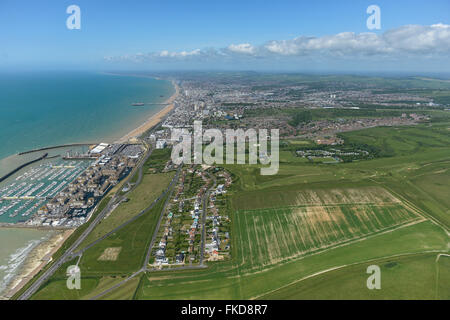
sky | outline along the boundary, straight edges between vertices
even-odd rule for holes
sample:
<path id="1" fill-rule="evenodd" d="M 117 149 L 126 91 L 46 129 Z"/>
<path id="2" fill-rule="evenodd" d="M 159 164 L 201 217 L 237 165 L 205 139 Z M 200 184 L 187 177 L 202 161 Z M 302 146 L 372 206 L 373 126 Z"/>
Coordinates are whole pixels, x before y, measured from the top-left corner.
<path id="1" fill-rule="evenodd" d="M 279 0 L 275 1 L 255 0 L 229 0 L 225 1 L 209 0 L 184 0 L 180 1 L 146 0 L 137 1 L 105 0 L 0 0 L 0 70 L 59 70 L 76 69 L 111 70 L 128 69 L 136 70 L 221 69 L 228 70 L 358 71 L 450 72 L 450 0 L 421 1 L 417 0 L 371 1 L 355 0 L 325 1 Z M 370 15 L 366 11 L 370 5 L 377 5 L 380 9 L 381 29 L 368 30 L 366 22 Z M 80 7 L 80 29 L 67 29 L 66 21 L 70 15 L 65 11 L 71 4 Z"/>

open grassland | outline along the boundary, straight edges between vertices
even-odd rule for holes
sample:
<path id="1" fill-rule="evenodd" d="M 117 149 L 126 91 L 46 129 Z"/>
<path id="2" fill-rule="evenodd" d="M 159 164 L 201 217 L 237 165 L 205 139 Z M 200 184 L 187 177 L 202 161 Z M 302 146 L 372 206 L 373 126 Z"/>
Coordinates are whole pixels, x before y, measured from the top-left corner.
<path id="1" fill-rule="evenodd" d="M 79 265 L 84 274 L 91 275 L 95 275 L 131 273 L 141 268 L 149 245 L 163 206 L 164 198 L 153 207 L 153 208 L 137 219 L 90 248 L 84 252 Z M 120 252 L 115 260 L 105 261 L 99 259 L 104 253 L 107 248 L 116 248 L 121 247 Z"/>
<path id="2" fill-rule="evenodd" d="M 411 127 L 380 127 L 355 131 L 343 133 L 341 135 L 347 143 L 366 144 L 379 148 L 381 156 L 396 156 L 414 153 L 419 153 L 425 149 L 434 148 L 447 147 L 450 143 L 450 136 L 448 130 L 444 127 L 438 125 L 434 126 L 420 125 Z"/>
<path id="3" fill-rule="evenodd" d="M 141 278 L 141 276 L 138 276 L 131 279 L 121 286 L 117 288 L 117 289 L 99 297 L 99 300 L 129 300 L 133 299 Z"/>
<path id="4" fill-rule="evenodd" d="M 138 214 L 147 207 L 166 189 L 174 175 L 174 171 L 168 173 L 146 174 L 143 177 L 141 184 L 132 191 L 130 193 L 127 197 L 129 200 L 120 204 L 111 214 L 103 219 L 94 229 L 91 233 L 79 247 L 82 248 L 114 229 Z"/>
<path id="5" fill-rule="evenodd" d="M 160 272 L 147 273 L 142 282 L 136 294 L 136 299 L 244 299 L 257 298 L 281 288 L 292 284 L 306 277 L 325 270 L 356 263 L 409 253 L 420 253 L 426 251 L 444 252 L 448 250 L 448 237 L 442 229 L 428 221 L 415 224 L 384 233 L 345 245 L 337 247 L 291 261 L 287 261 L 259 271 L 246 272 L 233 262 L 218 263 L 210 264 L 208 270 L 195 270 Z M 364 287 L 368 275 L 367 274 L 362 283 Z M 401 285 L 408 285 L 402 281 Z"/>
<path id="6" fill-rule="evenodd" d="M 450 254 L 440 254 L 436 259 L 436 280 L 437 284 L 436 289 L 436 298 L 441 299 L 450 300 Z"/>
<path id="7" fill-rule="evenodd" d="M 398 181 L 387 180 L 385 183 L 394 190 L 416 205 L 418 208 L 434 217 L 448 227 L 450 227 L 450 199 L 449 195 L 450 185 L 450 158 L 449 160 L 432 163 L 426 163 L 416 168 L 412 168 L 402 174 L 408 179 L 402 183 Z"/>
<path id="8" fill-rule="evenodd" d="M 450 246 L 449 236 L 450 216 L 448 199 L 450 154 L 450 132 L 448 123 L 433 123 L 429 125 L 395 128 L 376 128 L 346 133 L 347 138 L 361 144 L 365 143 L 380 148 L 384 155 L 372 160 L 334 164 L 319 164 L 300 161 L 289 151 L 283 152 L 279 173 L 273 176 L 261 176 L 258 165 L 223 165 L 233 174 L 233 184 L 227 195 L 227 208 L 232 219 L 231 245 L 232 259 L 225 262 L 208 262 L 208 268 L 197 270 L 178 270 L 147 272 L 142 277 L 139 284 L 117 288 L 103 298 L 130 297 L 134 287 L 133 297 L 137 299 L 245 299 L 271 298 L 287 289 L 286 298 L 299 297 L 296 285 L 319 279 L 307 287 L 313 298 L 373 298 L 366 288 L 367 275 L 364 267 L 377 260 L 382 268 L 382 289 L 376 298 L 411 299 L 447 298 L 450 286 L 449 257 L 441 256 L 437 263 L 433 263 L 438 253 L 448 253 Z M 138 261 L 143 259 L 144 231 L 151 237 L 153 230 L 150 215 L 146 215 L 131 225 L 86 251 L 80 263 L 84 280 L 113 276 L 126 276 L 142 267 Z M 64 266 L 38 293 L 43 297 L 58 296 L 69 298 L 65 284 Z M 98 261 L 106 249 L 122 247 L 116 261 Z M 99 284 L 85 284 L 85 291 L 76 298 L 92 296 Z M 325 277 L 331 269 L 344 270 L 343 275 L 336 273 L 338 279 L 328 283 Z M 354 275 L 354 281 L 344 284 L 350 275 Z M 331 294 L 323 292 L 328 285 Z M 417 276 L 418 284 L 410 283 Z M 359 275 L 358 266 L 364 270 Z M 395 287 L 387 284 L 392 280 Z M 346 297 L 344 288 L 349 292 Z"/>
<path id="9" fill-rule="evenodd" d="M 49 300 L 53 299 L 68 300 L 82 300 L 89 299 L 99 294 L 120 282 L 124 280 L 122 277 L 114 276 L 107 276 L 103 277 L 82 277 L 81 282 L 81 290 L 67 290 L 66 279 L 53 280 L 47 283 L 37 294 L 33 296 L 33 300 Z"/>
<path id="10" fill-rule="evenodd" d="M 83 278 L 82 281 L 80 290 L 68 290 L 65 279 L 56 280 L 45 284 L 34 296 L 33 294 L 32 300 L 81 300 L 86 295 L 94 290 L 98 284 L 99 279 L 95 277 L 96 278 Z"/>
<path id="11" fill-rule="evenodd" d="M 157 222 L 166 197 L 164 197 L 148 212 L 134 221 L 84 252 L 78 264 L 80 268 L 82 277 L 81 282 L 81 290 L 69 290 L 66 285 L 66 270 L 68 266 L 76 264 L 78 259 L 66 262 L 43 286 L 33 297 L 33 299 L 84 299 L 93 297 L 123 280 L 128 276 L 142 267 L 153 232 L 155 232 Z M 109 259 L 105 260 L 100 258 L 111 248 L 121 248 L 114 260 Z"/>
<path id="12" fill-rule="evenodd" d="M 378 260 L 349 266 L 323 273 L 288 286 L 260 298 L 277 300 L 296 299 L 386 299 L 390 300 L 397 299 L 450 299 L 449 279 L 450 273 L 450 268 L 445 268 L 445 264 L 449 261 L 448 257 L 441 257 L 436 261 L 438 254 L 434 253 L 401 256 Z M 366 285 L 366 281 L 369 275 L 366 271 L 369 265 L 379 265 L 381 273 L 381 290 L 369 290 Z"/>
<path id="13" fill-rule="evenodd" d="M 303 146 L 308 145 L 312 145 L 312 142 L 308 140 L 298 139 L 291 139 L 287 140 L 284 140 L 290 145 L 299 145 Z"/>
<path id="14" fill-rule="evenodd" d="M 165 165 L 170 158 L 171 156 L 171 150 L 173 150 L 169 148 L 166 148 L 162 149 L 154 149 L 151 156 L 144 164 L 142 168 L 143 172 L 145 173 L 149 173 L 160 172 L 164 169 Z"/>
<path id="15" fill-rule="evenodd" d="M 315 251 L 324 249 L 373 234 L 391 229 L 415 221 L 421 221 L 423 218 L 408 210 L 395 198 L 381 188 L 364 188 L 366 189 L 320 190 L 311 190 L 299 192 L 291 200 L 297 205 L 292 207 L 238 211 L 235 216 L 239 231 L 238 238 L 239 246 L 241 250 L 242 264 L 248 267 L 258 267 L 276 264 L 288 259 L 293 259 Z"/>
<path id="16" fill-rule="evenodd" d="M 137 299 L 241 299 L 258 298 L 300 281 L 305 278 L 330 269 L 393 257 L 430 252 L 433 258 L 404 263 L 406 272 L 402 272 L 395 284 L 396 289 L 385 291 L 387 297 L 396 298 L 434 299 L 435 279 L 430 277 L 429 261 L 434 260 L 438 252 L 449 252 L 448 230 L 440 224 L 450 217 L 445 197 L 448 193 L 447 178 L 438 179 L 436 175 L 445 175 L 450 158 L 448 125 L 434 124 L 430 127 L 423 125 L 406 128 L 377 128 L 347 133 L 356 138 L 363 136 L 358 142 L 377 146 L 384 150 L 385 156 L 372 160 L 332 165 L 307 163 L 296 160 L 290 152 L 282 153 L 279 173 L 274 176 L 260 176 L 259 166 L 226 165 L 235 177 L 230 205 L 233 212 L 233 258 L 231 262 L 209 264 L 208 270 L 193 270 L 147 273 L 136 295 Z M 352 235 L 348 226 L 353 226 L 354 238 L 333 246 L 275 264 L 270 264 L 270 259 L 278 259 L 302 252 L 301 247 L 305 242 L 300 235 L 310 234 L 310 247 L 323 245 L 327 241 Z M 419 283 L 428 287 L 423 291 L 409 283 L 411 278 L 422 271 Z M 441 288 L 449 288 L 450 282 L 446 272 L 438 283 Z M 355 285 L 365 288 L 368 275 L 364 271 Z M 305 219 L 295 225 L 292 221 L 296 210 Z M 267 250 L 267 243 L 274 246 L 276 242 L 280 249 Z M 434 218 L 437 223 L 420 220 L 422 215 L 426 218 Z M 321 219 L 306 219 L 308 212 Z M 256 264 L 261 266 L 255 269 L 251 262 L 252 255 Z M 445 297 L 446 293 L 439 290 L 439 298 Z M 395 280 L 395 273 L 389 273 L 390 278 Z M 313 231 L 311 224 L 315 224 L 317 235 Z M 439 266 L 448 260 L 440 259 Z"/>

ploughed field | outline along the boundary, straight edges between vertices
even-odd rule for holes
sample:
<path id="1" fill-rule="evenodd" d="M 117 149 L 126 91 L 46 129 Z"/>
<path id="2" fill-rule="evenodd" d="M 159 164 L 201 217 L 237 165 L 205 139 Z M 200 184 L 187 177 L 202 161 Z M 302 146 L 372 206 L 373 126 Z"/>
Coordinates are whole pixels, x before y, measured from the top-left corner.
<path id="1" fill-rule="evenodd" d="M 366 187 L 363 188 L 300 190 L 294 199 L 295 205 L 278 208 L 266 208 L 238 211 L 235 216 L 239 232 L 238 239 L 238 246 L 241 251 L 241 264 L 246 267 L 253 268 L 267 266 L 339 245 L 414 222 L 423 221 L 422 217 L 403 205 L 400 201 L 381 187 Z"/>

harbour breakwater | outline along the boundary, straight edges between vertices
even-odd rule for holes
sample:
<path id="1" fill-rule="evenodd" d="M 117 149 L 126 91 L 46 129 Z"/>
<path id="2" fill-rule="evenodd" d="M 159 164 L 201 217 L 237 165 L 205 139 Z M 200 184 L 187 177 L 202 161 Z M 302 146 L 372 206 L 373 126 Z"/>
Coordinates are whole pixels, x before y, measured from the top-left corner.
<path id="1" fill-rule="evenodd" d="M 85 146 L 92 145 L 96 145 L 99 143 L 74 143 L 72 144 L 67 144 L 55 146 L 45 147 L 37 149 L 30 150 L 18 153 L 18 155 L 23 155 L 36 152 L 54 149 L 67 147 L 78 146 Z"/>
<path id="2" fill-rule="evenodd" d="M 27 162 L 14 169 L 5 175 L 1 177 L 0 178 L 0 183 L 20 170 L 26 167 L 27 166 L 44 159 L 47 158 L 48 154 L 49 153 L 45 153 L 44 155 L 38 158 Z"/>

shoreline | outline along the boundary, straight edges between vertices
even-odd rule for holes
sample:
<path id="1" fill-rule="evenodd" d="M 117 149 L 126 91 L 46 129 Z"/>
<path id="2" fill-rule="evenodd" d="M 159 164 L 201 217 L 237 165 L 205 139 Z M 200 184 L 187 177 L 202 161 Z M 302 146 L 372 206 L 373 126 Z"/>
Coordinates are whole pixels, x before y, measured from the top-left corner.
<path id="1" fill-rule="evenodd" d="M 175 88 L 175 93 L 164 102 L 164 104 L 168 104 L 166 106 L 155 114 L 151 115 L 145 122 L 122 137 L 114 143 L 123 143 L 136 138 L 140 136 L 153 127 L 160 123 L 164 118 L 166 116 L 174 109 L 174 100 L 178 97 L 179 93 L 179 88 L 177 84 L 172 79 L 171 83 Z"/>
<path id="2" fill-rule="evenodd" d="M 71 230 L 60 231 L 56 231 L 55 234 L 44 240 L 31 250 L 18 272 L 6 287 L 3 294 L 0 296 L 0 300 L 5 299 L 9 299 L 22 288 L 39 272 L 50 262 L 52 261 L 52 257 L 56 251 L 60 248 L 67 239 L 76 229 L 69 229 Z"/>
<path id="3" fill-rule="evenodd" d="M 168 111 L 160 114 L 163 110 L 165 110 L 170 106 L 164 106 L 163 108 L 155 113 L 149 115 L 145 113 L 141 118 L 148 117 L 145 123 L 141 123 L 141 120 L 123 125 L 118 124 L 113 132 L 100 133 L 95 139 L 91 138 L 85 140 L 98 141 L 93 144 L 97 144 L 101 142 L 114 143 L 121 141 L 126 137 L 132 137 L 131 133 L 137 130 L 151 120 L 151 118 L 159 115 L 163 117 L 167 115 Z M 160 104 L 171 104 L 176 97 L 178 87 L 174 80 L 160 78 L 156 76 L 128 73 L 100 72 L 96 73 L 108 76 L 118 76 L 138 78 L 148 78 L 158 80 L 169 81 L 175 89 L 175 93 L 165 100 Z M 55 149 L 69 145 L 89 145 L 92 143 L 84 143 L 83 141 L 73 140 L 69 140 L 69 141 L 60 145 L 44 145 L 36 150 L 24 150 L 22 151 L 18 150 L 11 153 L 0 156 L 0 162 L 6 159 L 16 156 L 39 151 L 42 149 Z M 120 130 L 121 127 L 124 131 Z"/>
<path id="4" fill-rule="evenodd" d="M 0 296 L 0 300 L 5 299 L 9 299 L 21 289 L 38 273 L 49 263 L 52 261 L 52 257 L 57 250 L 62 246 L 67 239 L 76 229 L 49 229 L 38 226 L 17 226 L 1 223 L 0 228 L 17 227 L 36 229 L 45 229 L 51 231 L 55 231 L 56 233 L 40 243 L 36 247 L 31 250 L 22 266 L 21 265 L 20 270 L 14 277 Z M 152 115 L 142 124 L 114 142 L 115 143 L 123 143 L 137 138 L 153 127 L 159 124 L 174 108 L 174 102 L 179 94 L 179 87 L 173 79 L 171 82 L 176 91 L 163 103 L 167 105 L 156 113 Z"/>

